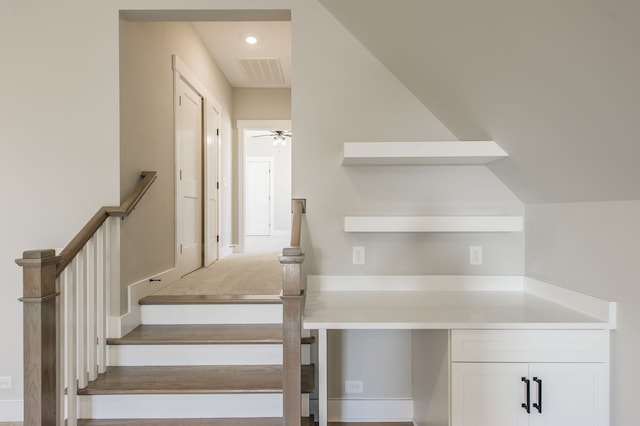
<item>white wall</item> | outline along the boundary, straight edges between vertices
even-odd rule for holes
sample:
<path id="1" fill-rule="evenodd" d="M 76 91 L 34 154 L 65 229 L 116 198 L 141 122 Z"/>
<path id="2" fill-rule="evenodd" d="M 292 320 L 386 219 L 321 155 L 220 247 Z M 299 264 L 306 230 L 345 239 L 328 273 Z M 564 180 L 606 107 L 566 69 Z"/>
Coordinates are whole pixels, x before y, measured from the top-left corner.
<path id="1" fill-rule="evenodd" d="M 523 273 L 524 239 L 522 234 L 483 235 L 473 234 L 345 234 L 342 230 L 342 217 L 349 214 L 440 214 L 444 215 L 485 214 L 523 214 L 523 204 L 484 166 L 437 167 L 420 166 L 402 167 L 345 167 L 341 165 L 342 144 L 346 141 L 455 140 L 454 135 L 315 0 L 296 3 L 293 16 L 293 66 L 292 116 L 295 141 L 293 148 L 293 197 L 307 199 L 307 212 L 304 222 L 303 243 L 306 253 L 305 268 L 310 273 L 338 275 L 409 274 L 489 274 L 506 275 Z M 372 352 L 381 351 L 380 357 L 363 356 L 362 350 L 347 344 L 333 349 L 329 384 L 330 398 L 346 398 L 341 381 L 348 378 L 364 380 L 367 394 L 379 398 L 403 398 L 411 394 L 410 362 L 389 364 L 381 353 L 393 353 L 395 359 L 411 359 L 411 339 L 402 333 L 349 333 Z M 479 267 L 468 266 L 469 245 L 484 245 L 485 264 Z M 367 265 L 351 266 L 351 249 L 353 245 L 365 245 Z M 338 332 L 331 335 L 332 342 L 346 342 L 345 335 Z"/>
<path id="2" fill-rule="evenodd" d="M 603 299 L 617 302 L 618 312 L 618 327 L 612 333 L 611 365 L 612 379 L 612 395 L 611 400 L 612 426 L 621 426 L 637 424 L 637 408 L 631 395 L 635 395 L 640 376 L 638 361 L 640 357 L 640 286 L 638 281 L 640 276 L 640 258 L 638 246 L 640 239 L 640 201 L 558 204 L 535 204 L 526 206 L 526 275 L 543 280 Z"/>

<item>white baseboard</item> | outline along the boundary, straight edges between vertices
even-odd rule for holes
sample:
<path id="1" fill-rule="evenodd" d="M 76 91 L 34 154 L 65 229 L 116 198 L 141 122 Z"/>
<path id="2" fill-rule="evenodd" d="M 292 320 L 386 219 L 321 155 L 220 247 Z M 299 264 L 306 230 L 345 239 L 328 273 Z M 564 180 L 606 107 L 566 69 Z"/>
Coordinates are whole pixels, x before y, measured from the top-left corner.
<path id="1" fill-rule="evenodd" d="M 0 400 L 0 422 L 19 422 L 23 421 L 24 417 L 23 408 L 23 400 Z"/>
<path id="2" fill-rule="evenodd" d="M 362 422 L 366 421 L 377 422 L 412 422 L 414 411 L 412 399 L 328 399 L 328 421 L 333 422 Z"/>
<path id="3" fill-rule="evenodd" d="M 218 258 L 221 259 L 226 257 L 234 253 L 235 249 L 235 245 L 233 246 L 227 246 L 229 247 L 222 246 L 220 247 L 219 252 Z"/>
<path id="4" fill-rule="evenodd" d="M 141 307 L 139 304 L 139 300 L 164 288 L 179 279 L 179 275 L 175 267 L 163 272 L 144 279 L 129 285 L 127 293 L 128 303 L 128 312 L 118 317 L 109 317 L 109 337 L 115 338 L 119 338 L 127 334 L 141 324 Z M 151 282 L 150 279 L 159 280 Z"/>

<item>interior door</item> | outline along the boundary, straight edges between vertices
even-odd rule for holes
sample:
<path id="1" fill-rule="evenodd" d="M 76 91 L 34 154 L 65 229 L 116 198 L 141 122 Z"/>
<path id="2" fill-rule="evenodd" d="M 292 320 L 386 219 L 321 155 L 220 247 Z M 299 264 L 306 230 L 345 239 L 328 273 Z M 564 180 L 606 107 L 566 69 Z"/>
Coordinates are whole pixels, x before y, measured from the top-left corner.
<path id="1" fill-rule="evenodd" d="M 246 167 L 246 179 L 245 187 L 246 199 L 245 210 L 246 214 L 245 225 L 245 234 L 251 236 L 268 236 L 271 232 L 271 159 L 247 158 Z"/>
<path id="2" fill-rule="evenodd" d="M 177 268 L 180 275 L 185 275 L 203 266 L 203 217 L 202 188 L 203 174 L 202 170 L 203 132 L 202 118 L 203 114 L 202 105 L 202 98 L 180 77 L 177 84 L 178 94 L 178 101 L 176 119 L 176 127 L 177 145 L 176 149 L 177 165 L 178 227 Z"/>
<path id="3" fill-rule="evenodd" d="M 219 136 L 219 113 L 212 105 L 205 105 L 207 112 L 206 116 L 206 142 L 205 146 L 206 202 L 204 207 L 205 221 L 204 226 L 205 230 L 204 263 L 204 267 L 209 265 L 218 259 L 218 211 L 219 207 L 218 168 Z"/>

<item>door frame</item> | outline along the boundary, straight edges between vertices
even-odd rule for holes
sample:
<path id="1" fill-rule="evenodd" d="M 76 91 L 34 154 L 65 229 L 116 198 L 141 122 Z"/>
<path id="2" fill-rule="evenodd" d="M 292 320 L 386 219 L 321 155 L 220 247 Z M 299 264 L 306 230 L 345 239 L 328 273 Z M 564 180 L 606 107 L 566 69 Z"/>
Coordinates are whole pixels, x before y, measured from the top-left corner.
<path id="1" fill-rule="evenodd" d="M 222 113 L 221 105 L 200 81 L 180 59 L 177 55 L 172 55 L 172 66 L 174 82 L 174 97 L 173 101 L 174 121 L 174 202 L 175 214 L 174 233 L 175 237 L 174 246 L 174 267 L 177 267 L 177 261 L 179 253 L 179 242 L 178 225 L 181 219 L 178 196 L 179 174 L 178 153 L 177 110 L 179 103 L 178 83 L 181 79 L 191 86 L 202 99 L 203 115 L 202 119 L 203 137 L 203 152 L 202 159 L 203 163 L 202 204 L 203 218 L 202 222 L 203 266 L 207 266 L 208 260 L 210 260 L 209 249 L 205 236 L 210 235 L 211 227 L 215 229 L 215 234 L 219 236 L 220 224 L 220 199 L 219 195 L 220 167 L 220 138 L 219 134 L 220 122 L 220 117 Z M 216 223 L 210 223 L 208 201 L 210 193 L 215 193 L 217 201 Z M 217 164 L 210 164 L 209 160 L 212 148 L 216 150 Z M 220 248 L 219 237 L 216 246 L 216 255 L 214 261 L 219 258 Z M 218 122 L 216 128 L 211 128 L 210 123 L 212 118 Z M 212 117 L 214 112 L 216 117 Z"/>
<path id="2" fill-rule="evenodd" d="M 269 130 L 292 129 L 292 120 L 237 120 L 236 123 L 238 143 L 237 144 L 238 149 L 237 164 L 238 196 L 237 200 L 238 204 L 237 218 L 238 224 L 238 243 L 234 251 L 237 252 L 244 252 L 245 242 L 245 199 L 246 195 L 245 186 L 245 172 L 246 150 L 245 146 L 246 136 L 246 131 L 253 130 Z"/>

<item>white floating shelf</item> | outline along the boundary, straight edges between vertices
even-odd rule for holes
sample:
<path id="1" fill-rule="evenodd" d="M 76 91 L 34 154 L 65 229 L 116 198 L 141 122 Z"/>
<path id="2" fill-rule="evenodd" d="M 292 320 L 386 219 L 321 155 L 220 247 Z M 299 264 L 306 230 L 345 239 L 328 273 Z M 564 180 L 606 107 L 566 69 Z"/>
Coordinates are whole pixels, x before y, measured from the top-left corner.
<path id="1" fill-rule="evenodd" d="M 388 232 L 521 232 L 523 228 L 523 217 L 517 216 L 345 216 L 344 221 L 344 232 L 373 232 L 377 233 Z"/>
<path id="2" fill-rule="evenodd" d="M 448 141 L 444 142 L 433 141 L 429 142 L 344 142 L 342 164 L 347 165 L 462 165 L 485 164 L 509 156 L 506 152 L 493 141 Z"/>

